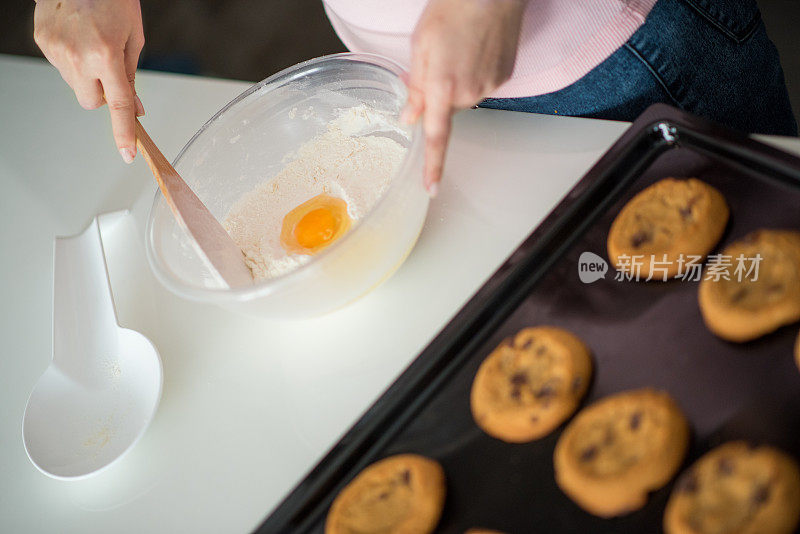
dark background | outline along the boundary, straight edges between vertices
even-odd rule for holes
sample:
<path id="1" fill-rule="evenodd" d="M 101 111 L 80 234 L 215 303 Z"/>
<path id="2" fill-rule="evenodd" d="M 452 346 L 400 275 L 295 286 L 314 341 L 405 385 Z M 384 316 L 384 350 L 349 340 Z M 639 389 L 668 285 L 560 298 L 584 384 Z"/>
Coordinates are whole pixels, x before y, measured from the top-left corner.
<path id="1" fill-rule="evenodd" d="M 322 0 L 141 0 L 146 43 L 139 68 L 154 69 L 252 81 L 258 81 L 288 66 L 313 57 L 346 50 L 330 27 L 322 7 Z M 800 122 L 800 34 L 797 29 L 800 24 L 800 0 L 758 0 L 770 35 L 780 52 L 795 113 Z M 32 38 L 34 0 L 0 0 L 0 53 L 41 56 Z"/>

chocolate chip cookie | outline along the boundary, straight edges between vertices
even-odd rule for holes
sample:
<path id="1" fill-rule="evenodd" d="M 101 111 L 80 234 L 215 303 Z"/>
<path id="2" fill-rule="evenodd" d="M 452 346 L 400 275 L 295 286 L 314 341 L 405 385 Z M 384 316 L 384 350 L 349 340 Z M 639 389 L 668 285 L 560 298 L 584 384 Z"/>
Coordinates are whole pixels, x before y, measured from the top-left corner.
<path id="1" fill-rule="evenodd" d="M 649 492 L 664 486 L 679 468 L 686 453 L 689 436 L 688 422 L 675 402 L 667 393 L 646 388 L 617 394 L 607 397 L 580 411 L 562 433 L 555 448 L 554 463 L 557 484 L 571 499 L 588 512 L 601 517 L 609 517 L 622 515 L 641 508 L 646 502 Z"/>
<path id="2" fill-rule="evenodd" d="M 698 298 L 701 312 L 706 325 L 714 334 L 729 341 L 744 342 L 757 338 L 800 319 L 800 232 L 785 230 L 767 230 L 761 229 L 726 247 L 721 256 L 724 260 L 715 265 L 710 261 L 699 288 Z"/>
<path id="3" fill-rule="evenodd" d="M 683 179 L 665 178 L 642 190 L 625 205 L 612 223 L 607 242 L 608 255 L 611 262 L 618 270 L 632 274 L 639 279 L 667 279 L 686 272 L 687 261 L 693 256 L 700 258 L 705 257 L 719 241 L 728 222 L 729 211 L 723 195 L 711 186 L 695 178 Z"/>
<path id="4" fill-rule="evenodd" d="M 590 351 L 583 342 L 568 331 L 556 327 L 542 326 L 523 329 L 511 340 L 504 341 L 484 360 L 477 373 L 471 389 L 471 411 L 478 426 L 488 434 L 503 441 L 519 443 L 541 438 L 551 432 L 573 413 L 587 390 L 592 370 Z"/>
<path id="5" fill-rule="evenodd" d="M 744 442 L 729 442 L 710 451 L 694 463 L 678 480 L 666 507 L 664 519 L 664 529 L 667 534 L 788 534 L 794 532 L 800 518 L 800 472 L 795 460 L 779 450 L 769 446 L 752 447 Z"/>
<path id="6" fill-rule="evenodd" d="M 334 501 L 328 514 L 325 529 L 326 534 L 423 534 L 433 532 L 439 520 L 445 499 L 445 479 L 443 470 L 437 462 L 419 455 L 403 454 L 386 458 L 371 465 L 358 474 L 339 494 Z"/>
<path id="7" fill-rule="evenodd" d="M 798 337 L 795 344 L 795 360 L 799 370 L 800 368 L 800 334 L 798 334 Z"/>

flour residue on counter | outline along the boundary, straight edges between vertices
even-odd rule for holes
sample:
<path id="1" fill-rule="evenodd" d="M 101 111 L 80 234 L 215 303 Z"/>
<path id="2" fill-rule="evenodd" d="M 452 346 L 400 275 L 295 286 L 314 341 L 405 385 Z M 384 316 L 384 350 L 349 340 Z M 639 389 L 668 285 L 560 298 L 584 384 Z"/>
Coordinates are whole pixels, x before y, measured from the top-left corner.
<path id="1" fill-rule="evenodd" d="M 280 239 L 284 217 L 297 207 L 315 197 L 325 195 L 343 200 L 346 204 L 347 214 L 354 224 L 366 215 L 386 190 L 407 149 L 389 137 L 363 134 L 387 129 L 389 118 L 362 105 L 343 110 L 324 132 L 304 144 L 285 158 L 287 164 L 276 176 L 247 193 L 235 203 L 226 216 L 223 225 L 245 254 L 246 262 L 256 281 L 272 278 L 288 272 L 309 261 L 310 255 L 287 252 Z"/>

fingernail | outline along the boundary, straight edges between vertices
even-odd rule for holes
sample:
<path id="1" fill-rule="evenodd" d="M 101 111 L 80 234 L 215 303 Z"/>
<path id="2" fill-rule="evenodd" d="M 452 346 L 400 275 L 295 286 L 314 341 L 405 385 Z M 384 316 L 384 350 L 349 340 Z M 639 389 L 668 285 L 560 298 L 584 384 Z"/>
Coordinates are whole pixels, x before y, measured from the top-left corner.
<path id="1" fill-rule="evenodd" d="M 128 164 L 132 163 L 134 159 L 134 153 L 131 149 L 127 148 L 121 148 L 119 151 L 121 155 L 123 160 Z"/>
<path id="2" fill-rule="evenodd" d="M 145 110 L 142 103 L 138 95 L 135 98 L 136 112 L 137 110 L 137 116 L 144 116 L 145 114 Z"/>
<path id="3" fill-rule="evenodd" d="M 428 185 L 427 190 L 430 198 L 434 198 L 438 195 L 439 189 L 438 182 L 434 181 Z"/>

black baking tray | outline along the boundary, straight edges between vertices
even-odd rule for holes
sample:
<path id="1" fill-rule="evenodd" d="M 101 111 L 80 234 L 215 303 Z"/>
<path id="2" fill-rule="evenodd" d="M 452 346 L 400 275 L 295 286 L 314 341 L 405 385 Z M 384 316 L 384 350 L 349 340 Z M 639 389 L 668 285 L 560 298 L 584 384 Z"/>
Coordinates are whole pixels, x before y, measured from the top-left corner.
<path id="1" fill-rule="evenodd" d="M 663 510 L 672 484 L 652 494 L 645 508 L 616 519 L 601 519 L 584 512 L 561 492 L 554 480 L 552 453 L 563 426 L 544 439 L 524 444 L 508 444 L 487 436 L 474 424 L 469 407 L 469 389 L 478 366 L 497 344 L 523 327 L 546 324 L 567 328 L 585 341 L 593 351 L 595 375 L 584 404 L 617 391 L 649 386 L 670 391 L 691 421 L 692 439 L 687 464 L 718 443 L 735 438 L 776 445 L 800 458 L 800 374 L 793 360 L 793 345 L 799 329 L 795 324 L 747 344 L 731 344 L 714 337 L 703 324 L 697 303 L 697 282 L 616 282 L 612 268 L 606 278 L 587 285 L 578 280 L 578 257 L 587 250 L 607 259 L 605 242 L 611 222 L 626 200 L 652 182 L 665 177 L 699 177 L 724 193 L 731 210 L 730 222 L 717 249 L 755 229 L 763 227 L 800 229 L 800 159 L 665 105 L 654 105 L 642 114 L 403 373 L 258 528 L 257 532 L 323 532 L 326 513 L 335 495 L 363 468 L 380 458 L 399 453 L 418 453 L 438 460 L 446 471 L 448 495 L 437 533 L 461 533 L 471 527 L 493 528 L 509 533 L 547 532 L 626 533 L 661 532 Z"/>

